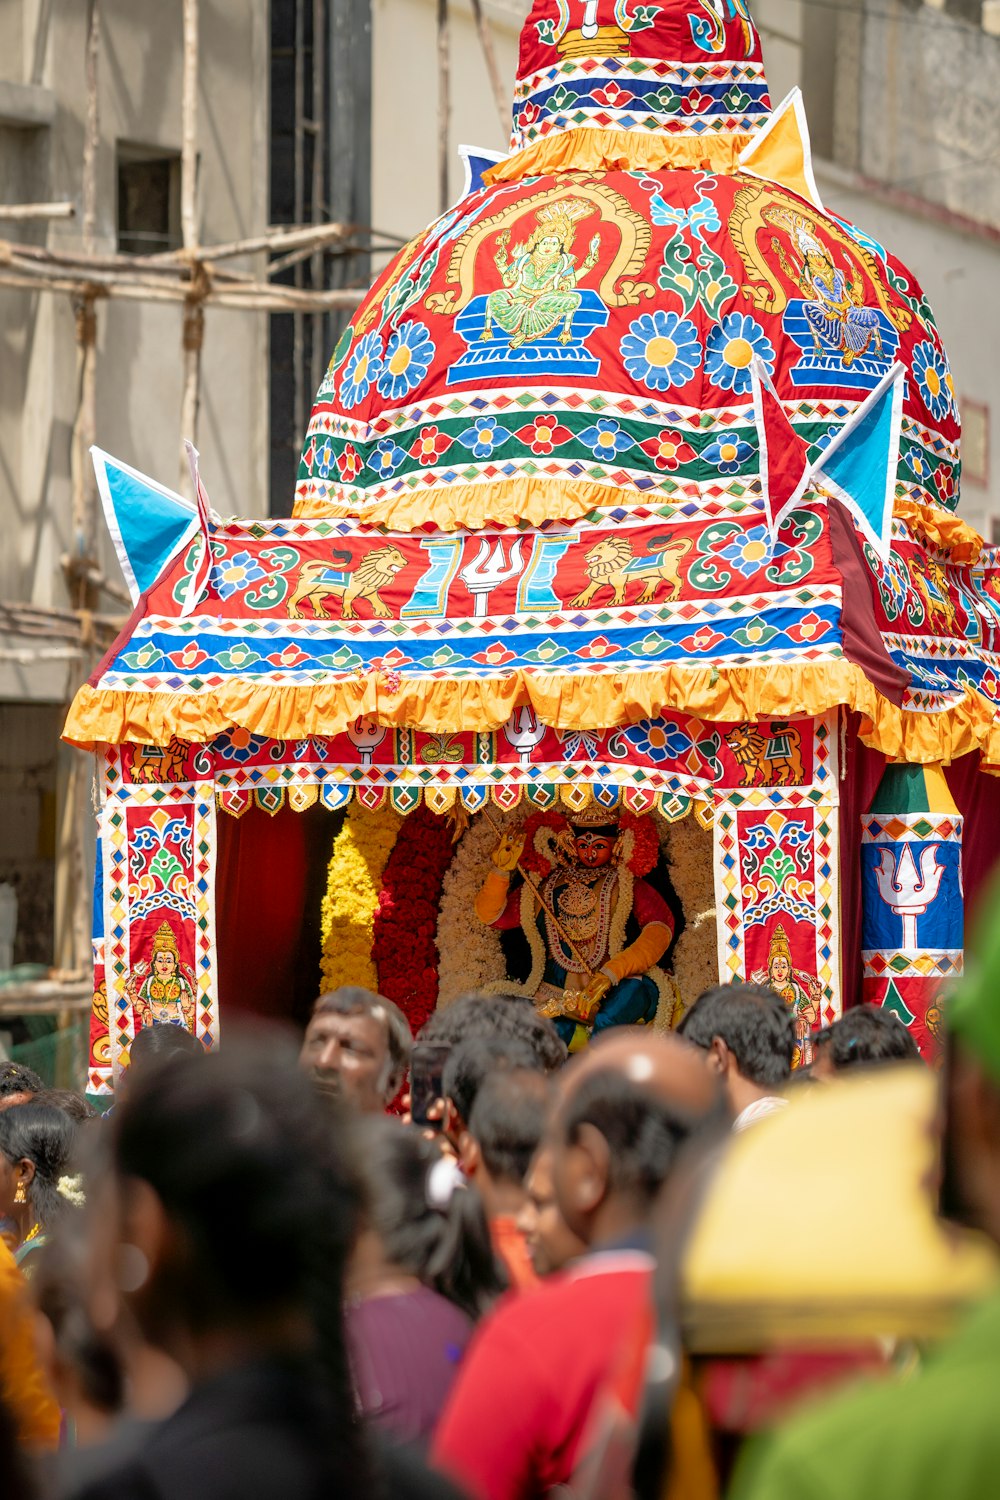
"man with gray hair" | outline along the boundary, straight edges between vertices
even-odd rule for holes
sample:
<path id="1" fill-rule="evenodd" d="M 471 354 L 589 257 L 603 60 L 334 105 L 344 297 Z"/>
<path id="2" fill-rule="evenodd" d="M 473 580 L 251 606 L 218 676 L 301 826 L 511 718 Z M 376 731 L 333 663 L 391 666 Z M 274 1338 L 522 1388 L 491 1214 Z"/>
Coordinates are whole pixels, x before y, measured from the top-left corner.
<path id="1" fill-rule="evenodd" d="M 299 1064 L 323 1091 L 340 1096 L 350 1108 L 360 1113 L 383 1113 L 403 1082 L 412 1046 L 411 1032 L 405 1016 L 393 1002 L 360 986 L 346 986 L 321 996 L 316 1002 L 304 1037 Z"/>

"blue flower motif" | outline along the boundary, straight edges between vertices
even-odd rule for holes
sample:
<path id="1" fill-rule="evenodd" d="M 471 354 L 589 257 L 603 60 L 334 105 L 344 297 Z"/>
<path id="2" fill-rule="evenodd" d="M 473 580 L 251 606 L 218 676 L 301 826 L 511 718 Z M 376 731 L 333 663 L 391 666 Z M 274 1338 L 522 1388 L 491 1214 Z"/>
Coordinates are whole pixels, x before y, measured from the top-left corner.
<path id="1" fill-rule="evenodd" d="M 736 535 L 723 548 L 712 549 L 715 555 L 731 564 L 742 576 L 748 577 L 757 572 L 770 559 L 772 552 L 772 545 L 767 527 L 760 525 Z"/>
<path id="2" fill-rule="evenodd" d="M 315 457 L 315 472 L 319 477 L 326 478 L 330 473 L 334 465 L 334 456 L 332 442 L 327 438 L 316 452 Z"/>
<path id="3" fill-rule="evenodd" d="M 676 725 L 659 718 L 641 720 L 628 726 L 623 735 L 635 748 L 638 754 L 647 756 L 654 764 L 660 764 L 668 760 L 677 760 L 691 750 L 692 743 L 689 737 Z"/>
<path id="4" fill-rule="evenodd" d="M 395 471 L 406 457 L 406 453 L 398 446 L 392 438 L 380 440 L 375 451 L 369 458 L 369 465 L 381 478 L 389 478 Z"/>
<path id="5" fill-rule="evenodd" d="M 389 400 L 400 399 L 416 388 L 427 373 L 435 353 L 435 346 L 425 325 L 418 321 L 409 321 L 399 325 L 390 336 L 381 370 L 377 378 L 377 387 L 380 395 Z"/>
<path id="6" fill-rule="evenodd" d="M 946 357 L 930 340 L 925 340 L 914 347 L 912 358 L 912 370 L 924 404 L 930 414 L 938 421 L 945 418 L 954 411 L 954 392 L 952 376 Z"/>
<path id="7" fill-rule="evenodd" d="M 748 394 L 751 389 L 750 366 L 751 360 L 755 354 L 763 361 L 769 374 L 773 373 L 775 353 L 773 346 L 762 328 L 752 317 L 737 312 L 726 315 L 712 330 L 706 344 L 705 368 L 709 381 L 719 388 L 732 391 L 736 395 Z"/>
<path id="8" fill-rule="evenodd" d="M 596 423 L 585 429 L 579 435 L 580 441 L 590 448 L 596 457 L 614 460 L 618 454 L 633 446 L 633 439 L 623 432 L 619 423 L 612 419 L 599 419 Z"/>
<path id="9" fill-rule="evenodd" d="M 459 435 L 458 442 L 471 451 L 476 458 L 487 458 L 510 438 L 510 434 L 507 429 L 499 426 L 496 417 L 481 417 L 476 419 L 472 426 Z"/>
<path id="10" fill-rule="evenodd" d="M 364 399 L 382 371 L 383 363 L 380 335 L 376 332 L 369 332 L 355 345 L 347 361 L 341 381 L 340 390 L 341 404 L 348 409 L 353 408 Z"/>
<path id="11" fill-rule="evenodd" d="M 917 480 L 926 483 L 931 479 L 932 466 L 923 450 L 916 446 L 911 446 L 905 451 L 904 459 L 907 466 Z"/>
<path id="12" fill-rule="evenodd" d="M 701 363 L 701 349 L 695 325 L 674 312 L 658 310 L 654 313 L 641 315 L 629 325 L 629 332 L 623 338 L 620 347 L 625 369 L 633 379 L 640 380 L 653 390 L 664 390 L 687 384 Z"/>
<path id="13" fill-rule="evenodd" d="M 243 763 L 259 755 L 269 743 L 266 737 L 257 735 L 241 727 L 236 726 L 226 731 L 213 740 L 211 746 L 214 752 L 228 762 Z"/>
<path id="14" fill-rule="evenodd" d="M 263 580 L 267 575 L 254 556 L 248 551 L 242 551 L 229 558 L 224 558 L 216 562 L 212 574 L 212 583 L 220 599 L 224 599 L 254 583 Z"/>
<path id="15" fill-rule="evenodd" d="M 721 474 L 733 474 L 738 472 L 752 454 L 753 450 L 750 444 L 735 436 L 723 435 L 713 440 L 703 451 L 702 457 L 718 469 Z"/>

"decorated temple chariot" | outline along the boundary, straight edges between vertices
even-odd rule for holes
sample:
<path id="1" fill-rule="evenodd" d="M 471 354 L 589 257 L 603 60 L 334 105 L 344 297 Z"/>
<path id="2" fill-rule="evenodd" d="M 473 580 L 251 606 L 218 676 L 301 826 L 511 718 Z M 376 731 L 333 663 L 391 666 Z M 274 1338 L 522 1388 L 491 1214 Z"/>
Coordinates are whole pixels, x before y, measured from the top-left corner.
<path id="1" fill-rule="evenodd" d="M 812 1034 L 856 1002 L 892 1008 L 929 1059 L 937 1055 L 941 985 L 962 969 L 964 905 L 991 858 L 1000 751 L 1000 579 L 996 556 L 960 518 L 959 417 L 948 359 L 922 288 L 892 252 L 821 203 L 799 92 L 772 108 L 756 28 L 743 0 L 536 0 L 523 29 L 509 155 L 471 163 L 467 192 L 388 264 L 339 340 L 312 409 L 291 519 L 218 518 L 199 479 L 194 505 L 104 453 L 95 453 L 104 505 L 136 607 L 124 631 L 71 708 L 64 736 L 96 754 L 101 782 L 90 1089 L 110 1092 L 139 1026 L 173 1020 L 213 1045 L 241 1010 L 299 1016 L 320 987 L 363 983 L 398 1002 L 415 1028 L 469 989 L 529 995 L 575 1051 L 606 1026 L 672 1027 L 705 986 L 739 978 L 770 985 L 794 1012 L 800 1062 L 809 1061 Z"/>

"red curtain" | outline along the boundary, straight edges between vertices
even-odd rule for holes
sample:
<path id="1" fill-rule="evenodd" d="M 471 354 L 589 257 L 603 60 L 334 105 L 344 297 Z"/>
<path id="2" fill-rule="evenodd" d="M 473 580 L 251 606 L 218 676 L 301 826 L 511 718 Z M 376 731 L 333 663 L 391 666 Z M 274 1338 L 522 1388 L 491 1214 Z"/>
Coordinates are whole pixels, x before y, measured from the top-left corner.
<path id="1" fill-rule="evenodd" d="M 273 816 L 253 806 L 239 820 L 220 810 L 218 815 L 219 847 L 216 888 L 218 966 L 221 1025 L 238 1013 L 292 1020 L 298 953 L 307 897 L 306 816 L 284 807 Z"/>

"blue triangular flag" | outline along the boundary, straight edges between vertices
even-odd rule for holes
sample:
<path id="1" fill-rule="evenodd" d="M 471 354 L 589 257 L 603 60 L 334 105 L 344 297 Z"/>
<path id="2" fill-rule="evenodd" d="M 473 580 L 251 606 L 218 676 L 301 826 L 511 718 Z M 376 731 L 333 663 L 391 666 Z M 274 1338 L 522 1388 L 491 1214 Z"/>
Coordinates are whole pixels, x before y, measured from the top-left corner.
<path id="1" fill-rule="evenodd" d="M 106 520 L 133 603 L 156 582 L 169 562 L 199 531 L 198 511 L 189 501 L 96 447 L 91 450 Z"/>
<path id="2" fill-rule="evenodd" d="M 881 557 L 886 558 L 890 550 L 903 398 L 903 366 L 897 361 L 847 421 L 812 466 L 809 477 L 810 483 L 819 482 L 824 490 L 841 501 L 850 511 L 857 525 Z"/>
<path id="3" fill-rule="evenodd" d="M 492 166 L 504 159 L 504 154 L 473 146 L 460 144 L 457 149 L 464 168 L 464 185 L 460 196 L 462 200 L 471 193 L 481 190 L 484 186 L 484 173 Z"/>

